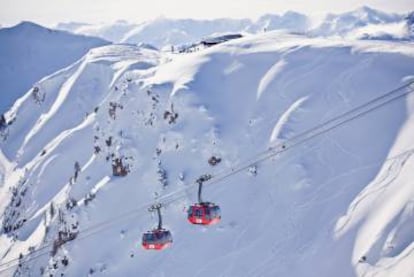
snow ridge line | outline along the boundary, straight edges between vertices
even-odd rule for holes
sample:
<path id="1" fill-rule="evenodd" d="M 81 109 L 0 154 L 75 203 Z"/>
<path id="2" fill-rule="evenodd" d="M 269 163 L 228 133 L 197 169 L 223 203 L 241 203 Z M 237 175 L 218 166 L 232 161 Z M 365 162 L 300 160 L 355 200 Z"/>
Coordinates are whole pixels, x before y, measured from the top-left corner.
<path id="1" fill-rule="evenodd" d="M 71 89 L 74 84 L 86 67 L 86 63 L 82 61 L 82 63 L 76 71 L 74 75 L 73 75 L 67 80 L 63 84 L 56 99 L 46 114 L 42 114 L 36 123 L 34 127 L 25 138 L 23 143 L 21 149 L 23 149 L 25 145 L 29 142 L 31 138 L 37 134 L 41 129 L 59 109 L 67 97 Z"/>

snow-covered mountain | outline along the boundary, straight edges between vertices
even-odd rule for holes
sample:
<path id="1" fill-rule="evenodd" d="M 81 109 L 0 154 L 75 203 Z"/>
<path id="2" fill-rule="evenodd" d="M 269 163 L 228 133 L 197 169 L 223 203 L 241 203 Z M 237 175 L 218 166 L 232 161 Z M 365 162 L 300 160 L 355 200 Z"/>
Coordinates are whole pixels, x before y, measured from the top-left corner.
<path id="1" fill-rule="evenodd" d="M 282 15 L 271 14 L 263 15 L 246 30 L 252 33 L 264 32 L 264 30 L 268 31 L 273 30 L 283 30 L 293 32 L 306 32 L 310 27 L 310 23 L 309 19 L 306 15 L 292 11 L 288 11 Z"/>
<path id="2" fill-rule="evenodd" d="M 77 22 L 61 23 L 57 24 L 55 28 L 59 30 L 63 30 L 78 34 L 83 34 L 83 35 L 99 37 L 112 42 L 122 42 L 126 34 L 138 26 L 138 24 L 134 24 L 123 20 L 119 20 L 113 23 L 90 24 Z"/>
<path id="3" fill-rule="evenodd" d="M 391 14 L 383 12 L 365 6 L 353 11 L 340 14 L 328 14 L 321 25 L 314 31 L 316 34 L 321 35 L 327 36 L 332 35 L 344 35 L 349 32 L 358 28 L 364 27 L 368 25 L 376 25 L 394 23 L 399 22 L 403 19 L 403 15 Z"/>
<path id="4" fill-rule="evenodd" d="M 407 25 L 407 21 L 402 20 L 394 23 L 376 24 L 370 24 L 362 27 L 356 28 L 343 35 L 347 38 L 352 39 L 360 39 L 383 40 L 411 40 L 412 36 Z"/>
<path id="5" fill-rule="evenodd" d="M 311 34 L 318 36 L 346 36 L 358 39 L 373 38 L 371 39 L 379 38 L 377 39 L 399 38 L 407 36 L 405 25 L 404 15 L 399 14 L 387 13 L 364 6 L 353 11 L 340 14 L 328 14 L 321 24 L 315 29 L 310 31 Z"/>
<path id="6" fill-rule="evenodd" d="M 364 6 L 353 11 L 337 14 L 328 14 L 319 25 L 313 26 L 309 16 L 297 12 L 289 11 L 281 15 L 275 14 L 266 14 L 256 20 L 246 19 L 218 19 L 212 20 L 174 19 L 161 17 L 141 23 L 131 23 L 121 20 L 114 23 L 90 24 L 74 22 L 57 24 L 56 28 L 79 34 L 101 37 L 112 42 L 141 43 L 148 43 L 160 48 L 169 45 L 179 45 L 190 44 L 217 33 L 257 33 L 274 30 L 283 30 L 295 33 L 306 33 L 312 36 L 321 36 L 325 37 L 338 36 L 350 39 L 412 40 L 412 22 L 410 14 L 400 14 L 388 13 Z"/>
<path id="7" fill-rule="evenodd" d="M 89 49 L 109 43 L 99 38 L 86 37 L 79 35 L 74 35 L 66 32 L 51 30 L 30 22 L 23 22 L 13 27 L 0 29 L 0 93 L 1 97 L 0 106 L 0 114 L 12 106 L 15 100 L 24 94 L 37 81 L 41 78 L 71 64 L 86 54 Z"/>
<path id="8" fill-rule="evenodd" d="M 348 39 L 360 39 L 383 40 L 391 40 L 412 41 L 414 37 L 413 25 L 412 20 L 412 14 L 409 14 L 402 19 L 395 22 L 374 24 L 375 23 L 368 24 L 364 26 L 353 29 L 344 34 L 343 36 Z"/>
<path id="9" fill-rule="evenodd" d="M 214 33 L 233 32 L 239 32 L 247 28 L 250 24 L 249 20 L 224 19 L 206 20 L 180 19 L 172 19 L 161 17 L 154 20 L 141 24 L 126 34 L 125 35 L 122 41 L 123 42 L 131 43 L 144 42 L 160 47 L 167 45 L 175 45 L 194 42 L 200 40 L 202 37 L 210 35 Z"/>
<path id="10" fill-rule="evenodd" d="M 413 175 L 414 99 L 412 94 L 387 103 L 389 97 L 413 91 L 412 85 L 380 97 L 414 79 L 414 50 L 411 45 L 400 42 L 330 40 L 289 35 L 279 32 L 269 32 L 239 39 L 191 54 L 173 55 L 131 45 L 112 45 L 93 49 L 76 63 L 43 79 L 36 88 L 18 100 L 6 114 L 7 126 L 3 126 L 0 159 L 3 183 L 0 187 L 0 210 L 2 225 L 0 240 L 0 276 L 6 276 L 82 276 L 398 276 L 412 276 L 414 256 L 414 198 Z M 205 174 L 213 174 L 211 181 L 205 183 L 204 198 L 218 203 L 222 210 L 222 220 L 218 225 L 207 227 L 194 226 L 187 223 L 185 210 L 196 198 L 195 180 Z M 164 204 L 164 226 L 172 231 L 174 241 L 171 248 L 161 252 L 144 251 L 140 245 L 141 234 L 156 224 L 146 209 L 156 200 Z M 313 133 L 291 139 L 313 127 L 368 102 L 354 120 L 355 112 L 325 126 L 323 134 Z M 123 177 L 113 177 L 113 164 L 120 161 L 128 174 Z M 207 161 L 214 155 L 222 161 L 213 167 Z M 72 240 L 66 242 L 61 238 L 69 234 Z M 263 157 L 281 151 L 262 162 Z M 379 100 L 384 106 L 374 109 Z"/>
<path id="11" fill-rule="evenodd" d="M 287 12 L 283 15 L 271 14 L 260 17 L 256 22 L 249 19 L 222 19 L 206 20 L 184 19 L 174 19 L 162 17 L 138 24 L 130 23 L 123 21 L 118 21 L 112 24 L 95 24 L 95 25 L 79 23 L 59 23 L 56 28 L 76 33 L 101 37 L 114 42 L 139 43 L 141 42 L 148 43 L 160 48 L 167 45 L 176 45 L 187 44 L 198 41 L 202 38 L 217 33 L 242 32 L 262 32 L 265 30 L 284 30 L 298 32 L 303 32 L 309 28 L 309 21 L 306 15 L 294 12 Z"/>

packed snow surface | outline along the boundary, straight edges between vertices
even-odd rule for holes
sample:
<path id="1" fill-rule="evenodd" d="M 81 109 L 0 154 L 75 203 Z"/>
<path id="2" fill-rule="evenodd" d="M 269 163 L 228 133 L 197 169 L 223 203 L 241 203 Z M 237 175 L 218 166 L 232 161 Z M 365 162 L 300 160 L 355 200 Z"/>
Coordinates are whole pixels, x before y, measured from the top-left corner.
<path id="1" fill-rule="evenodd" d="M 62 276 L 205 276 L 414 276 L 414 189 L 412 185 L 414 161 L 414 98 L 410 93 L 299 144 L 290 143 L 292 138 L 315 126 L 412 81 L 414 74 L 414 49 L 410 43 L 377 41 L 351 41 L 310 38 L 276 32 L 269 32 L 228 42 L 195 53 L 168 55 L 152 49 L 128 45 L 114 45 L 95 48 L 74 64 L 42 79 L 36 94 L 29 90 L 5 115 L 12 123 L 3 131 L 0 156 L 0 211 L 3 226 L 0 237 L 0 276 Z M 197 189 L 193 182 L 204 173 L 218 176 L 205 183 L 203 197 L 220 205 L 222 212 L 221 223 L 208 227 L 193 226 L 186 221 L 186 209 L 196 201 Z M 164 227 L 171 230 L 174 241 L 172 247 L 161 252 L 146 251 L 141 248 L 141 234 L 158 224 L 146 209 L 156 201 L 163 203 Z M 75 232 L 80 230 L 76 238 L 55 249 L 55 256 L 51 256 L 53 241 L 57 241 L 59 230 Z M 113 177 L 112 164 L 120 157 L 129 171 L 126 176 Z M 253 164 L 271 149 L 281 150 L 282 144 L 288 148 L 263 162 Z M 2 264 L 20 257 L 21 266 L 7 267 Z M 224 178 L 218 178 L 239 169 L 243 164 L 250 168 Z M 212 167 L 207 161 L 213 156 L 221 158 L 221 162 Z M 409 92 L 414 89 L 411 85 L 397 91 Z M 29 250 L 41 249 L 31 256 Z M 40 253 L 45 254 L 34 259 L 30 258 Z"/>

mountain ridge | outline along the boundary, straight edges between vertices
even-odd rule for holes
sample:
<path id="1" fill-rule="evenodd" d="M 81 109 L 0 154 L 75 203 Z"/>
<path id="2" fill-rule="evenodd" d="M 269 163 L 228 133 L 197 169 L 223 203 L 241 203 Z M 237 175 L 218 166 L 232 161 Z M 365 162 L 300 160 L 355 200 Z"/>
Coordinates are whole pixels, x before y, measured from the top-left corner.
<path id="1" fill-rule="evenodd" d="M 102 45 L 109 44 L 109 42 L 99 38 L 88 37 L 83 35 L 77 35 L 67 32 L 54 30 L 46 28 L 34 23 L 25 21 L 13 27 L 5 28 L 0 29 L 0 90 L 2 94 L 2 100 L 0 106 L 0 113 L 5 112 L 12 104 L 17 99 L 30 89 L 34 83 L 43 77 L 71 64 L 80 58 L 91 48 Z"/>

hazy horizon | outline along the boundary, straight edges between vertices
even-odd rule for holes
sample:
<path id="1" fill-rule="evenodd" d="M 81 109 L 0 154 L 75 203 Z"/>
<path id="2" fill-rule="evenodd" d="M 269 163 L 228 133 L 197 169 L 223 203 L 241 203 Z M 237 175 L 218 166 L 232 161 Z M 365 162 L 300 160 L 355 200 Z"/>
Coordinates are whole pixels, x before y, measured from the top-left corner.
<path id="1" fill-rule="evenodd" d="M 316 18 L 321 18 L 328 13 L 341 13 L 354 10 L 364 6 L 390 13 L 407 13 L 414 10 L 414 2 L 405 0 L 396 0 L 391 3 L 381 0 L 349 1 L 345 3 L 333 3 L 327 0 L 317 1 L 308 1 L 298 0 L 285 3 L 280 1 L 258 0 L 253 4 L 248 0 L 211 0 L 207 2 L 196 2 L 188 0 L 178 0 L 173 3 L 156 0 L 149 2 L 126 0 L 121 0 L 117 2 L 106 0 L 100 0 L 97 6 L 96 1 L 64 0 L 60 1 L 40 0 L 27 2 L 27 0 L 0 0 L 0 23 L 3 27 L 15 25 L 22 21 L 31 21 L 45 26 L 52 27 L 59 23 L 74 22 L 91 23 L 91 24 L 112 22 L 124 20 L 133 23 L 137 23 L 161 17 L 177 19 L 185 18 L 192 19 L 205 19 L 230 18 L 239 19 L 246 18 L 254 20 L 265 14 L 282 14 L 288 11 L 295 11 Z"/>

